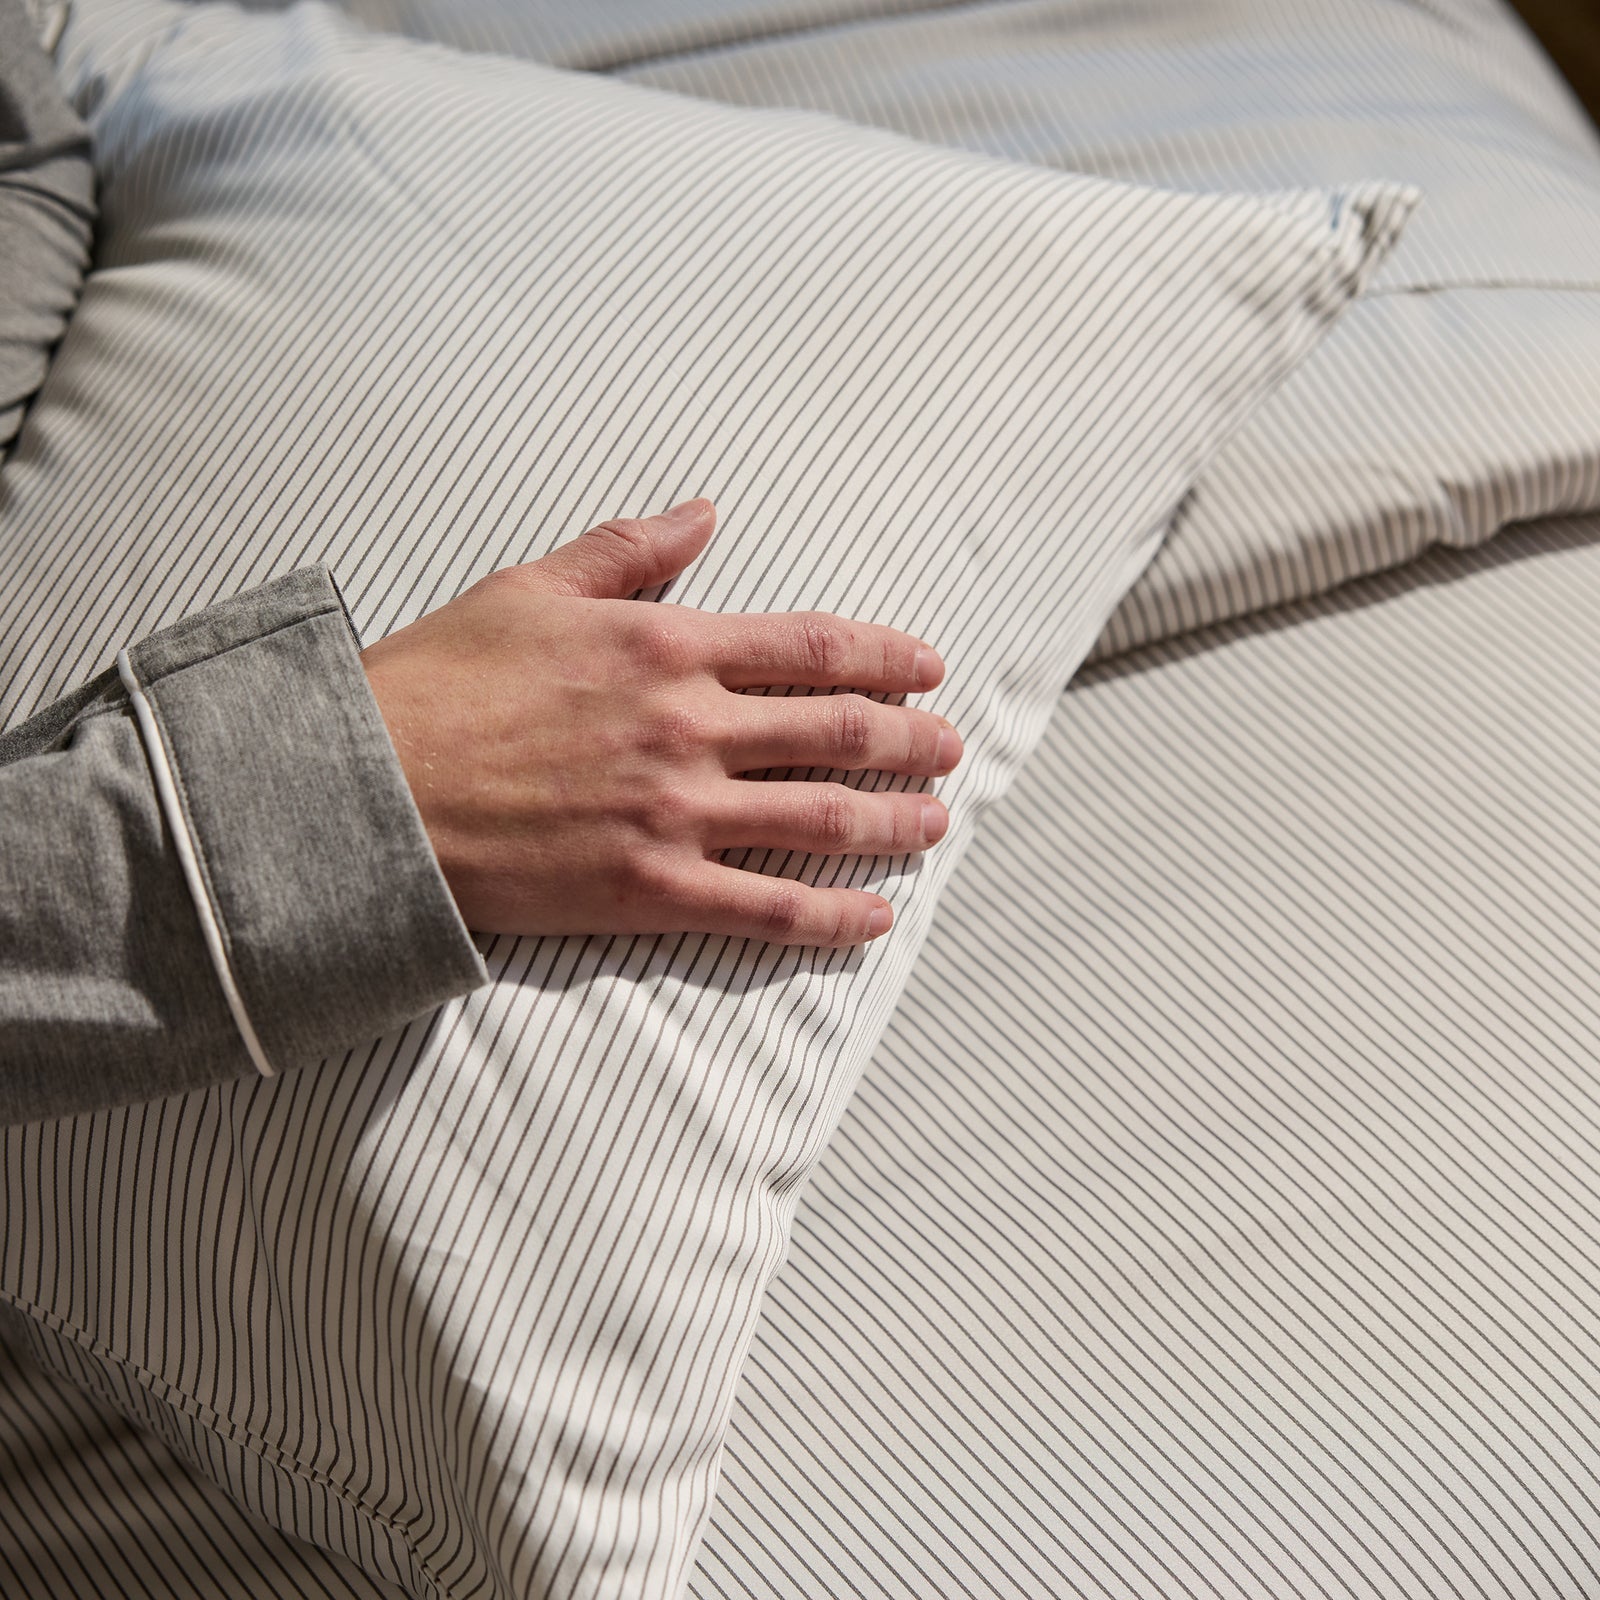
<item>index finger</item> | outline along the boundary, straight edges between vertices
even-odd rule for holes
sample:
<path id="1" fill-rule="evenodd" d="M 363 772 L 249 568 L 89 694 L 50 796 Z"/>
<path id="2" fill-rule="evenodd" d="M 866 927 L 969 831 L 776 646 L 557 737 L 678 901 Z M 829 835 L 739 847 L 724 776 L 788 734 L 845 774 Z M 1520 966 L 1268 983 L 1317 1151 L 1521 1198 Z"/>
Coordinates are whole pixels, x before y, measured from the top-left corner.
<path id="1" fill-rule="evenodd" d="M 779 686 L 840 687 L 896 693 L 918 692 L 938 685 L 945 670 L 938 653 L 920 640 L 892 628 L 819 612 L 708 615 L 714 668 L 720 681 L 730 689 Z"/>

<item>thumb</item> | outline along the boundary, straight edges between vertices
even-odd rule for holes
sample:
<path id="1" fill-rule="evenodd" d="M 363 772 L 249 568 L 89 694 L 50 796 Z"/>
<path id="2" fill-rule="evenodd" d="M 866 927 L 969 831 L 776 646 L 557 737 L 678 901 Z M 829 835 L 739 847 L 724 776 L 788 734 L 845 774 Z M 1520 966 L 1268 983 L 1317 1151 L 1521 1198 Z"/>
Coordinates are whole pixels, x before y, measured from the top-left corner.
<path id="1" fill-rule="evenodd" d="M 552 592 L 597 599 L 624 598 L 675 576 L 706 548 L 715 525 L 715 509 L 709 500 L 697 499 L 644 519 L 612 519 L 561 545 L 526 568 L 527 575 Z"/>

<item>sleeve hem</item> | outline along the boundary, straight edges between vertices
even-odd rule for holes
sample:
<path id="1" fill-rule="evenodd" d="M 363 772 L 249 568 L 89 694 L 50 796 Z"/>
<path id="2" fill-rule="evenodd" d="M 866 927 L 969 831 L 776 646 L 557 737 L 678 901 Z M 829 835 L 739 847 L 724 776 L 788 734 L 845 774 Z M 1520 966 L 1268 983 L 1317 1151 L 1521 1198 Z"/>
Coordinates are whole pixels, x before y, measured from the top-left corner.
<path id="1" fill-rule="evenodd" d="M 488 981 L 488 972 L 456 908 L 359 660 L 357 637 L 330 573 L 312 567 L 215 606 L 121 653 L 117 665 L 136 715 L 219 982 L 251 1060 L 262 1074 L 314 1061 L 391 1030 Z"/>

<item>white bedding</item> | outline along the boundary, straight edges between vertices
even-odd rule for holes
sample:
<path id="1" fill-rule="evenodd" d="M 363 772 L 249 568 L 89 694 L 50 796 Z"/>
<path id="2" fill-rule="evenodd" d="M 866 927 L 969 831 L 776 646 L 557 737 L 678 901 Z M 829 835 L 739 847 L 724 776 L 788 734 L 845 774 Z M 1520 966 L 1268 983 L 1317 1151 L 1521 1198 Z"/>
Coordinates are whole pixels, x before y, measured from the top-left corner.
<path id="1" fill-rule="evenodd" d="M 760 1320 L 711 1530 L 688 1589 L 701 1600 L 906 1595 L 1556 1595 L 1600 1588 L 1600 1463 L 1584 1444 L 1599 1406 L 1587 1171 L 1595 1128 L 1585 1069 L 1595 1058 L 1596 861 L 1583 825 L 1600 770 L 1592 633 L 1600 522 L 1516 530 L 1475 556 L 1440 556 L 1302 606 L 1108 663 L 1064 698 L 1039 758 L 952 880 L 924 960 L 803 1205 L 795 1247 Z M 1180 521 L 1113 650 L 1406 560 L 1433 539 L 1485 540 L 1513 517 L 1600 500 L 1599 325 L 1579 259 L 1541 254 L 1540 228 L 1499 229 L 1493 284 L 1473 283 L 1469 173 L 1454 234 L 1432 230 L 1428 268 L 1364 305 L 1255 423 L 1210 481 L 1254 520 L 1219 517 L 1203 491 Z M 12 1365 L 0 1379 L 0 1575 L 28 1593 L 378 1597 L 395 1591 L 357 1567 L 265 1528 L 85 1396 L 40 1386 L 20 1402 Z M 923 39 L 933 60 L 1003 24 L 1116 18 L 1104 7 L 969 7 L 851 33 L 854 76 L 800 69 L 830 55 L 826 37 L 739 53 L 643 64 L 634 14 L 524 7 L 550 52 L 731 98 L 852 93 L 881 70 L 890 120 L 928 103 L 892 40 Z M 1483 48 L 1506 24 L 1493 5 L 1442 3 L 1383 10 L 1399 37 L 1460 38 L 1440 91 L 1500 97 L 1502 177 L 1556 161 L 1569 220 L 1598 196 L 1591 135 L 1515 49 Z M 796 23 L 792 8 L 754 6 L 661 26 L 646 42 L 661 53 Z M 401 27 L 503 25 L 501 0 L 456 9 L 363 0 L 351 10 Z M 1011 62 L 975 90 L 979 146 L 1037 122 L 994 115 Z M 304 1514 L 266 1474 L 245 1493 L 282 1523 Z M 1225 155 L 1247 166 L 1272 147 L 1243 138 Z M 374 616 L 411 604 L 375 580 Z M 1348 413 L 1376 385 L 1393 414 Z M 73 1165 L 59 1138 L 25 1156 Z M 1408 394 L 1381 376 L 1400 349 Z"/>
<path id="2" fill-rule="evenodd" d="M 747 112 L 594 77 L 374 36 L 314 4 L 267 17 L 156 0 L 77 0 L 63 56 L 94 123 L 104 217 L 97 268 L 8 469 L 0 532 L 0 705 L 26 710 L 162 620 L 309 560 L 329 563 L 366 638 L 596 521 L 705 493 L 720 505 L 719 536 L 671 596 L 719 611 L 820 609 L 896 625 L 936 643 L 953 670 L 928 703 L 963 730 L 949 838 L 926 860 L 872 861 L 753 852 L 746 865 L 816 882 L 880 885 L 898 909 L 894 938 L 847 953 L 693 936 L 482 941 L 491 983 L 409 1028 L 302 1071 L 21 1130 L 0 1138 L 0 1299 L 23 1312 L 38 1357 L 163 1437 L 255 1514 L 421 1596 L 674 1595 L 709 1507 L 737 1369 L 802 1185 L 879 1034 L 963 843 L 1043 729 L 1052 701 L 1152 552 L 1204 459 L 1332 323 L 1391 243 L 1415 195 L 1385 184 L 1268 199 L 1180 194 L 1002 164 L 805 114 Z"/>
<path id="3" fill-rule="evenodd" d="M 689 1591 L 701 1600 L 1054 1596 L 1178 1597 L 1567 1596 L 1589 1592 L 1600 1569 L 1600 1246 L 1597 1242 L 1600 865 L 1589 824 L 1600 777 L 1592 619 L 1600 584 L 1600 517 L 1517 529 L 1482 551 L 1442 554 L 1272 617 L 1231 624 L 1099 669 L 1061 700 L 1042 752 L 954 876 L 949 910 L 800 1207 L 791 1256 L 769 1293 L 737 1405 L 717 1506 Z M 382 1586 L 257 1524 L 112 1414 L 7 1367 L 0 1382 L 0 1585 L 45 1600 L 124 1592 L 189 1600 L 380 1599 Z M 1062 790 L 1087 778 L 1094 806 L 1066 805 Z"/>

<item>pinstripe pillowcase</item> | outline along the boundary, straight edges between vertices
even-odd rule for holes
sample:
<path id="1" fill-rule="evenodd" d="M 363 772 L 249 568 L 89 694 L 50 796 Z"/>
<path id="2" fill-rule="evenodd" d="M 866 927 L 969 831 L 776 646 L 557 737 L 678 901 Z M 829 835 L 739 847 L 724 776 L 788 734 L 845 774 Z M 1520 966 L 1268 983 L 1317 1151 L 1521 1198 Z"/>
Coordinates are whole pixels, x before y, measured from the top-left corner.
<path id="1" fill-rule="evenodd" d="M 519 0 L 340 0 L 367 25 L 587 67 L 733 104 L 816 108 L 934 142 L 1049 166 L 1183 188 L 1267 189 L 1384 174 L 1417 184 L 1427 198 L 1404 241 L 1339 331 L 1221 451 L 1180 510 L 1161 552 L 1112 619 L 1092 658 L 1311 593 L 1409 559 L 1431 544 L 1474 545 L 1515 520 L 1600 507 L 1600 147 L 1593 126 L 1509 7 L 1498 0 L 1179 0 L 1133 6 L 1066 0 L 917 8 L 883 0 L 669 0 L 605 7 Z"/>
<path id="2" fill-rule="evenodd" d="M 1021 4 L 939 7 L 621 68 L 633 80 L 735 103 L 810 107 L 948 145 L 1103 176 L 1192 188 L 1265 189 L 1382 174 L 1416 184 L 1426 197 L 1405 239 L 1333 337 L 1238 434 L 1201 477 L 1156 559 L 1114 616 L 1090 659 L 1309 594 L 1412 558 L 1431 544 L 1475 545 L 1516 520 L 1600 507 L 1600 136 L 1514 13 L 1498 0 L 1211 0 L 1111 7 L 1094 0 L 1026 0 Z M 376 20 L 395 0 L 350 0 Z M 437 27 L 453 29 L 449 8 L 433 7 Z M 677 12 L 698 12 L 705 0 L 677 0 Z M 503 0 L 477 0 L 477 8 L 508 10 Z"/>
<path id="3" fill-rule="evenodd" d="M 6 1134 L 0 1288 L 50 1366 L 163 1436 L 253 1512 L 421 1595 L 674 1594 L 709 1506 L 737 1371 L 802 1184 L 884 1023 L 975 816 L 1008 785 L 1063 682 L 1147 557 L 1206 454 L 1326 327 L 1391 240 L 1413 198 L 1388 186 L 1263 200 L 1174 195 L 985 161 L 806 116 L 753 114 L 575 75 L 366 36 L 318 5 L 267 16 L 148 0 L 78 0 L 62 61 L 93 114 L 106 220 L 98 269 L 10 468 L 0 538 L 0 685 L 15 717 L 162 620 L 309 559 L 330 562 L 369 638 L 596 519 L 707 492 L 724 510 L 723 532 L 674 597 L 718 609 L 824 608 L 889 621 L 935 640 L 952 668 L 934 703 L 968 735 L 951 840 L 926 862 L 751 859 L 756 868 L 885 889 L 899 909 L 898 936 L 859 953 L 782 950 L 707 937 L 484 941 L 490 988 L 325 1068 Z"/>

